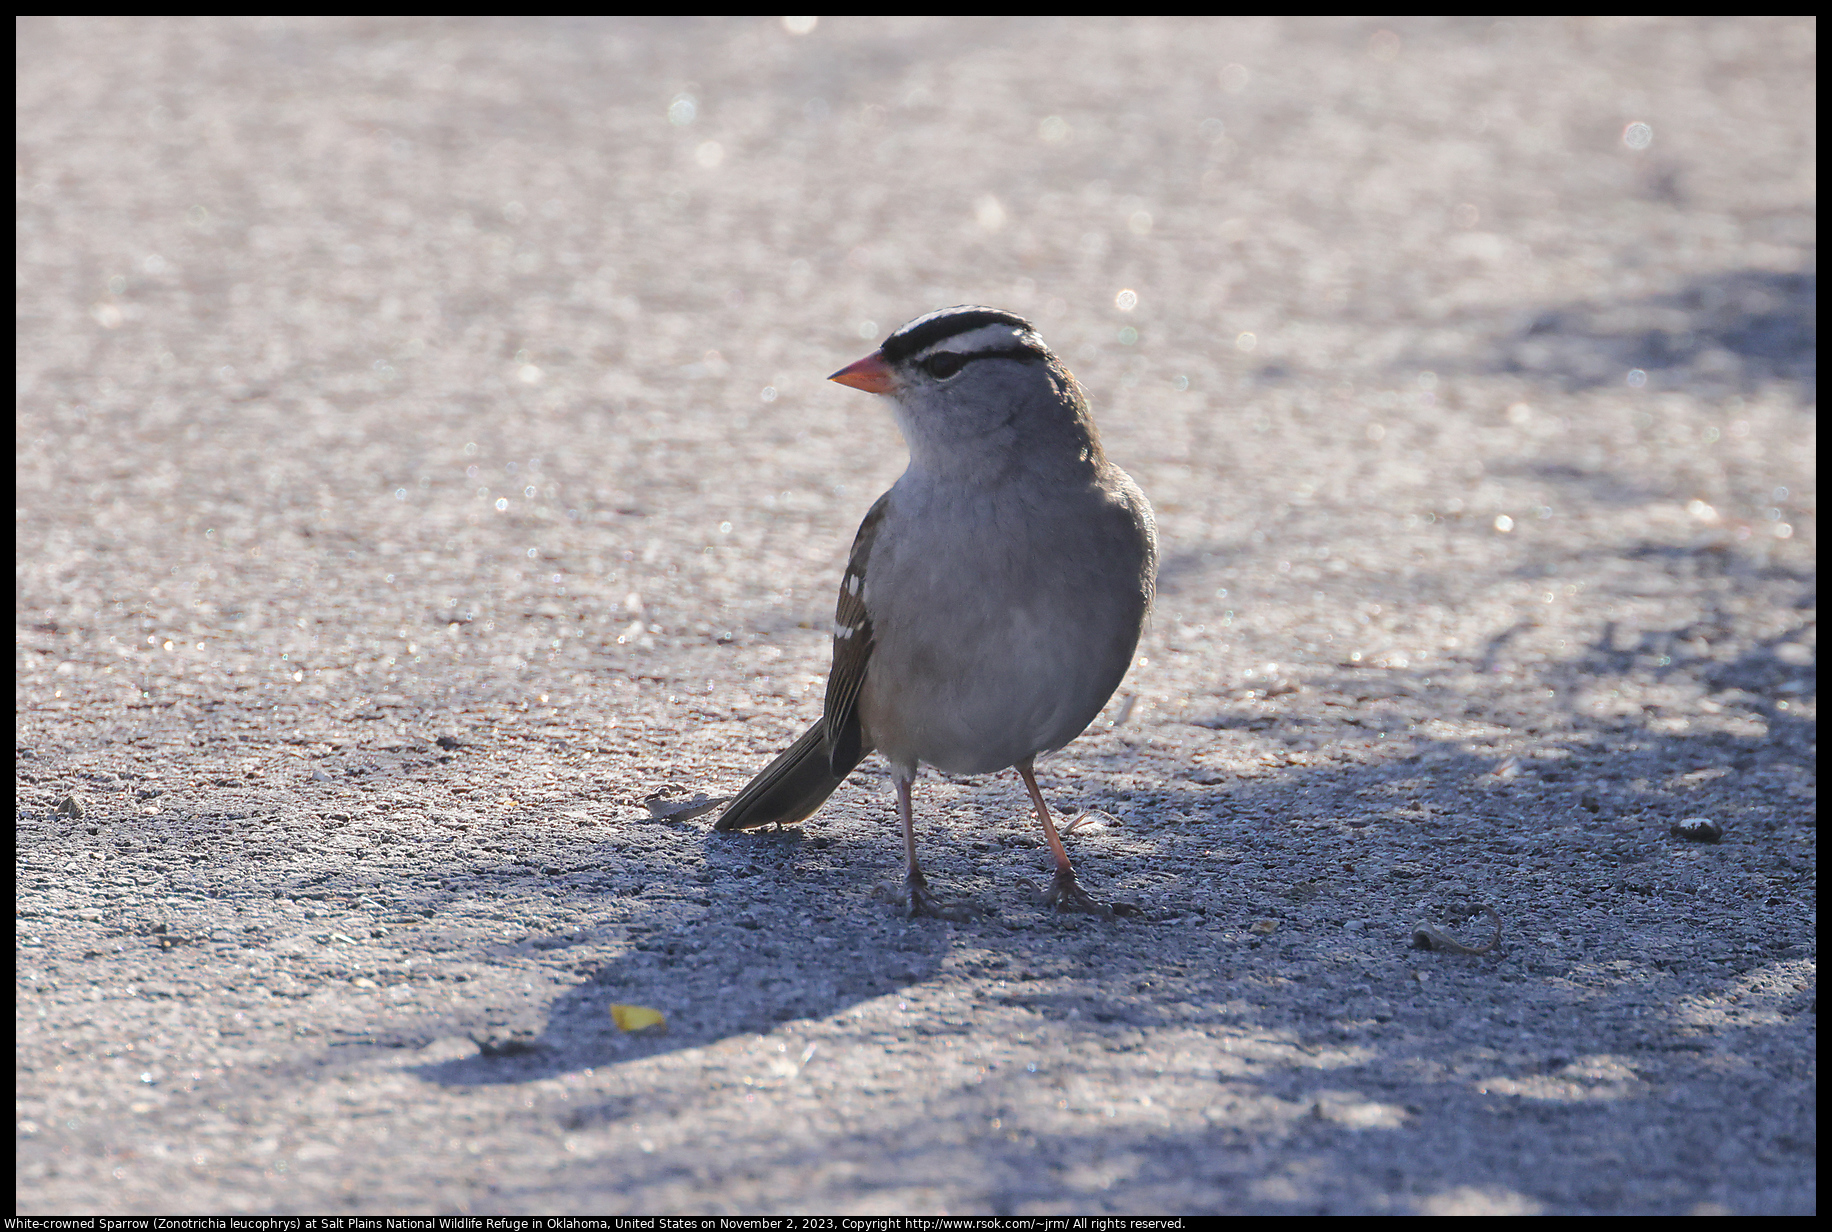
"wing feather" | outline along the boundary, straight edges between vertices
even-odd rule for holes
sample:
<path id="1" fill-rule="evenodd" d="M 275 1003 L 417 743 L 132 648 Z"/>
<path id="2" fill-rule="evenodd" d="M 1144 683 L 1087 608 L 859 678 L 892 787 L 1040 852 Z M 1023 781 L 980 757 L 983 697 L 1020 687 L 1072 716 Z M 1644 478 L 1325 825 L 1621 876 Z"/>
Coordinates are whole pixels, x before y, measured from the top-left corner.
<path id="1" fill-rule="evenodd" d="M 858 528 L 836 602 L 832 666 L 826 691 L 825 712 L 834 775 L 844 776 L 871 750 L 865 743 L 857 711 L 858 701 L 875 641 L 868 605 L 867 567 L 873 543 L 888 509 L 889 492 L 875 502 Z"/>

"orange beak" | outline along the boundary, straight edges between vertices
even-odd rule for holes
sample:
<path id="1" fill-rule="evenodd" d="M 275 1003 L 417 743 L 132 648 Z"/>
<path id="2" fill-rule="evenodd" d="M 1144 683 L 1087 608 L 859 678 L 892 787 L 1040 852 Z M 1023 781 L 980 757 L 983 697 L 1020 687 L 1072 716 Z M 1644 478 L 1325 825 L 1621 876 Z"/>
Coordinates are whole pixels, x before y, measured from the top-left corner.
<path id="1" fill-rule="evenodd" d="M 843 368 L 827 379 L 874 394 L 887 394 L 899 387 L 891 368 L 877 351 L 873 353 Z"/>

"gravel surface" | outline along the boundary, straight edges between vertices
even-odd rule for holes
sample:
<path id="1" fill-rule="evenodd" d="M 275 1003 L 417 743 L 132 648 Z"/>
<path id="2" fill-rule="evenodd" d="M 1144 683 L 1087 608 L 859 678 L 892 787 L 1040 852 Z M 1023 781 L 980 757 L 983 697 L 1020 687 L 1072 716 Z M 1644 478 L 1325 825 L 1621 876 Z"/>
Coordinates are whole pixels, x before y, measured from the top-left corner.
<path id="1" fill-rule="evenodd" d="M 1809 19 L 1533 22 L 824 20 L 805 34 L 770 20 L 23 20 L 17 37 L 17 1209 L 22 1212 L 1811 1212 L 1815 1207 L 1816 24 Z M 962 301 L 1026 312 L 1087 386 L 1110 451 L 1155 501 L 1165 553 L 1159 604 L 1134 670 L 1100 721 L 1039 771 L 1057 807 L 1095 812 L 1069 839 L 1084 886 L 1144 909 L 1117 923 L 1044 913 L 1045 853 L 1016 775 L 918 782 L 919 842 L 932 885 L 985 908 L 968 924 L 899 919 L 877 888 L 901 868 L 888 773 L 873 759 L 804 828 L 728 836 L 645 808 L 652 791 L 731 793 L 819 710 L 834 590 L 854 526 L 904 460 L 884 407 L 822 378 L 912 315 Z M 1412 947 L 1422 921 L 1480 949 L 1488 906 L 1502 939 L 1483 955 Z M 666 1034 L 620 1032 L 611 1004 L 660 1009 Z M 1716 843 L 1672 831 L 1695 816 L 1722 828 Z"/>

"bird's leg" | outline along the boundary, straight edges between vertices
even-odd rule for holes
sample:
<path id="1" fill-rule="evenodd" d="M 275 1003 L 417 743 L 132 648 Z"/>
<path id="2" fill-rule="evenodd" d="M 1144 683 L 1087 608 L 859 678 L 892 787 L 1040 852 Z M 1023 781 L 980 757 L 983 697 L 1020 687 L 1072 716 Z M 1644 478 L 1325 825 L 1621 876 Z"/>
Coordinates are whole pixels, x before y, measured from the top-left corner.
<path id="1" fill-rule="evenodd" d="M 1104 904 L 1095 899 L 1079 886 L 1068 855 L 1035 779 L 1032 760 L 1027 759 L 1015 765 L 1029 792 L 1056 863 L 1056 871 L 1051 888 L 1044 896 L 1044 902 L 1064 911 L 1079 911 L 1110 919 L 1116 916 L 1137 914 L 1138 909 L 1130 904 Z"/>
<path id="2" fill-rule="evenodd" d="M 905 898 L 910 917 L 925 916 L 959 922 L 970 918 L 972 909 L 964 905 L 944 903 L 931 894 L 917 860 L 914 835 L 912 789 L 914 773 L 907 777 L 900 771 L 894 771 L 893 775 L 897 796 L 897 806 L 903 834 L 906 856 Z"/>

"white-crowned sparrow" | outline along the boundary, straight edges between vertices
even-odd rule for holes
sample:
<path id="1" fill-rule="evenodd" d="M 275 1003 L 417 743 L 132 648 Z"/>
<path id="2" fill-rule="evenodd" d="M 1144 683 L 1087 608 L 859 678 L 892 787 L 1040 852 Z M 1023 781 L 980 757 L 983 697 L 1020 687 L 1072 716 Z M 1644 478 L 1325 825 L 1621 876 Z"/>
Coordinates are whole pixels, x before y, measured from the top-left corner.
<path id="1" fill-rule="evenodd" d="M 920 761 L 952 774 L 984 774 L 1015 765 L 1029 792 L 1057 866 L 1049 899 L 1062 909 L 1115 914 L 1081 889 L 1034 776 L 1033 758 L 1068 744 L 1095 718 L 1127 671 L 1155 590 L 1156 540 L 1151 506 L 1127 474 L 1106 459 L 1080 386 L 1026 320 L 1010 312 L 963 305 L 923 315 L 892 333 L 877 351 L 832 375 L 836 382 L 888 397 L 911 456 L 907 470 L 871 508 L 857 532 L 838 598 L 824 715 L 737 794 L 715 825 L 721 831 L 800 821 L 813 813 L 874 748 L 891 763 L 905 845 L 909 912 L 959 918 L 928 892 L 915 852 L 910 790 Z"/>

